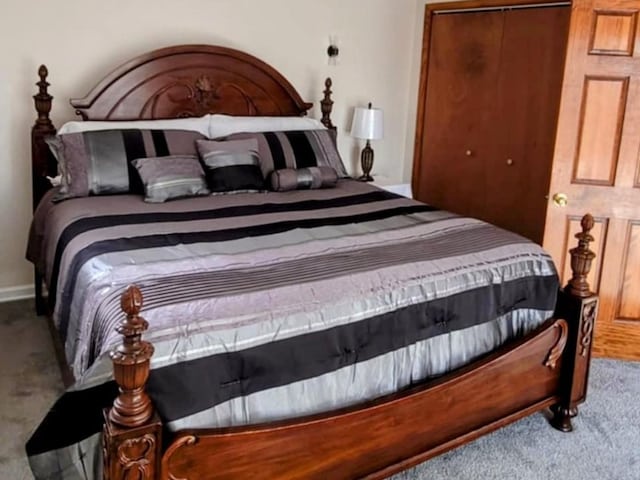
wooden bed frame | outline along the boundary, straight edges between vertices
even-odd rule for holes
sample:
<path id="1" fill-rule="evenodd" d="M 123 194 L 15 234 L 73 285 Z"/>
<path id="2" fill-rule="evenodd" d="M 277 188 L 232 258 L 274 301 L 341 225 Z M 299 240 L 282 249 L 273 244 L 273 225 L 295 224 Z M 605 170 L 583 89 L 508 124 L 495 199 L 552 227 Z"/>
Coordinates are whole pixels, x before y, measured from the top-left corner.
<path id="1" fill-rule="evenodd" d="M 148 325 L 139 315 L 143 299 L 137 287 L 130 287 L 121 298 L 126 317 L 118 329 L 125 341 L 112 354 L 115 378 L 121 393 L 105 416 L 103 443 L 104 479 L 183 480 L 266 478 L 325 479 L 382 478 L 412 466 L 549 406 L 553 413 L 551 425 L 565 432 L 572 431 L 571 418 L 578 414 L 577 406 L 585 400 L 591 353 L 591 342 L 598 300 L 590 291 L 586 280 L 594 255 L 589 248 L 593 218 L 587 214 L 583 219 L 577 247 L 570 250 L 573 276 L 566 288 L 560 293 L 555 315 L 534 332 L 457 371 L 400 392 L 358 406 L 292 420 L 243 427 L 189 430 L 172 433 L 165 431 L 145 390 L 154 346 L 140 338 Z M 287 80 L 266 63 L 239 51 L 213 46 L 191 45 L 160 49 L 130 61 L 106 77 L 85 98 L 70 101 L 84 120 L 126 120 L 198 116 L 209 112 L 242 115 L 304 115 L 312 104 L 305 103 Z M 43 140 L 56 131 L 49 117 L 52 99 L 48 92 L 47 69 L 40 67 L 39 93 L 34 96 L 38 117 L 32 131 L 33 191 L 35 206 L 49 187 L 45 175 L 55 176 L 56 166 Z M 322 107 L 323 123 L 331 129 L 331 81 L 327 78 Z M 38 311 L 45 311 L 41 277 L 36 277 Z"/>

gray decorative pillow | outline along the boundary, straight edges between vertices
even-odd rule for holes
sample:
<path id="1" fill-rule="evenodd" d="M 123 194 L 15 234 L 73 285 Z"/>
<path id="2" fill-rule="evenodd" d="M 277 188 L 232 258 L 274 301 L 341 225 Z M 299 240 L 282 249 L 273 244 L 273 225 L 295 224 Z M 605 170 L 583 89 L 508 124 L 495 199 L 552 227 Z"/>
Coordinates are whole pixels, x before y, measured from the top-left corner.
<path id="1" fill-rule="evenodd" d="M 205 169 L 208 186 L 212 192 L 255 192 L 265 190 L 264 179 L 259 165 L 260 159 L 258 152 L 258 145 L 256 139 L 244 139 L 227 141 L 197 140 L 196 145 Z"/>
<path id="2" fill-rule="evenodd" d="M 249 139 L 255 139 L 258 143 L 258 149 L 260 156 L 260 164 L 264 177 L 268 178 L 272 171 L 288 168 L 296 169 L 320 166 L 332 167 L 337 173 L 340 178 L 349 177 L 336 146 L 336 131 L 321 128 L 320 130 L 288 131 L 279 131 L 255 133 L 239 133 L 228 136 L 226 140 Z"/>
<path id="3" fill-rule="evenodd" d="M 142 130 L 127 129 L 115 130 L 89 131 L 59 135 L 56 139 L 48 142 L 59 163 L 59 172 L 62 176 L 62 187 L 56 200 L 62 200 L 67 198 L 122 193 L 143 193 L 143 185 L 132 163 L 134 159 L 180 155 L 197 155 L 195 140 L 206 138 L 198 132 L 178 130 Z"/>
<path id="4" fill-rule="evenodd" d="M 144 186 L 145 196 L 145 202 L 160 203 L 172 199 L 194 196 L 209 195 L 210 193 L 207 187 L 203 170 L 197 156 L 178 155 L 176 156 L 158 157 L 137 159 L 132 162 L 139 174 Z"/>
<path id="5" fill-rule="evenodd" d="M 321 166 L 322 167 L 312 167 L 297 169 L 288 169 L 274 170 L 270 176 L 270 184 L 273 191 L 285 191 L 305 189 L 314 189 L 335 187 L 338 180 L 338 175 L 334 168 Z"/>

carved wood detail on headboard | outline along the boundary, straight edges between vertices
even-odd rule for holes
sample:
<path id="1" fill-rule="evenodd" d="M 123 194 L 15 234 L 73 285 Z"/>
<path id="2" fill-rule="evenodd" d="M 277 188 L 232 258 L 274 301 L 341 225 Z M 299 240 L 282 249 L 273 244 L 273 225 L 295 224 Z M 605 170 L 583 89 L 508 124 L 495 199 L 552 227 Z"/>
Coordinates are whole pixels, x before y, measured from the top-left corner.
<path id="1" fill-rule="evenodd" d="M 184 45 L 157 50 L 136 58 L 117 69 L 103 80 L 85 98 L 70 100 L 76 111 L 84 120 L 122 120 L 172 118 L 203 115 L 209 113 L 222 113 L 235 115 L 264 116 L 304 115 L 313 104 L 304 102 L 292 85 L 280 74 L 268 64 L 246 53 L 223 47 L 203 45 Z"/>
<path id="2" fill-rule="evenodd" d="M 197 117 L 211 113 L 227 113 L 251 116 L 258 115 L 260 110 L 250 94 L 237 84 L 218 82 L 205 74 L 195 78 L 182 78 L 176 77 L 174 81 L 164 86 L 154 93 L 142 107 L 137 118 Z M 230 100 L 233 100 L 233 111 L 229 111 Z"/>

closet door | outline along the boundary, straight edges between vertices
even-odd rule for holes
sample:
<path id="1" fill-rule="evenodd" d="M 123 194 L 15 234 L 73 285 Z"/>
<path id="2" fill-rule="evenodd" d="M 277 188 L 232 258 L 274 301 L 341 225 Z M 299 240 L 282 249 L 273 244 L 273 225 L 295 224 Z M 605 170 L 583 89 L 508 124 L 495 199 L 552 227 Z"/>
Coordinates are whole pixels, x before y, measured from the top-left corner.
<path id="1" fill-rule="evenodd" d="M 548 192 L 553 155 L 571 8 L 567 6 L 524 8 L 506 10 L 501 51 L 498 85 L 494 110 L 499 114 L 496 123 L 486 126 L 495 132 L 486 136 L 496 143 L 495 154 L 487 159 L 486 198 L 484 220 L 520 234 L 542 245 L 547 204 L 546 196 Z"/>
<path id="2" fill-rule="evenodd" d="M 504 15 L 502 11 L 467 13 L 447 13 L 434 15 L 429 32 L 424 33 L 429 40 L 428 63 L 423 62 L 422 82 L 426 82 L 426 92 L 423 96 L 422 114 L 418 119 L 418 133 L 422 140 L 414 171 L 413 185 L 415 198 L 441 208 L 465 215 L 483 217 L 485 212 L 485 165 L 486 159 L 496 155 L 495 130 L 486 126 L 496 124 L 496 111 L 494 107 L 500 58 L 500 48 L 503 31 Z"/>

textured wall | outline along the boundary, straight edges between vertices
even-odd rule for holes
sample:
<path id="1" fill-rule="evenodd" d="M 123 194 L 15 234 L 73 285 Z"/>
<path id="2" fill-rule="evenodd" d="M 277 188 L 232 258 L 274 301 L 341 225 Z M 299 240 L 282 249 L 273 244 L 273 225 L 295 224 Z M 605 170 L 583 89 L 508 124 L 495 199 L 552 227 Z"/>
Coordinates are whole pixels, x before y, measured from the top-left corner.
<path id="1" fill-rule="evenodd" d="M 335 104 L 334 122 L 340 127 L 340 149 L 350 169 L 357 163 L 358 145 L 347 133 L 353 107 L 371 101 L 385 110 L 386 138 L 376 143 L 376 173 L 396 182 L 409 178 L 413 132 L 407 132 L 407 124 L 413 121 L 408 113 L 415 92 L 409 90 L 411 81 L 417 6 L 415 0 L 176 0 L 67 0 L 61 1 L 3 0 L 0 18 L 0 112 L 0 289 L 29 284 L 31 279 L 30 265 L 23 258 L 31 210 L 29 130 L 34 119 L 31 96 L 35 91 L 36 71 L 39 63 L 46 63 L 50 71 L 51 92 L 55 97 L 52 116 L 57 126 L 75 117 L 66 99 L 85 95 L 98 79 L 129 58 L 153 49 L 183 43 L 217 44 L 244 50 L 261 58 L 283 73 L 309 102 L 321 98 L 323 80 L 328 74 L 334 78 Z M 325 52 L 331 34 L 338 36 L 341 52 L 339 66 L 328 66 Z M 311 114 L 320 117 L 318 107 Z"/>

